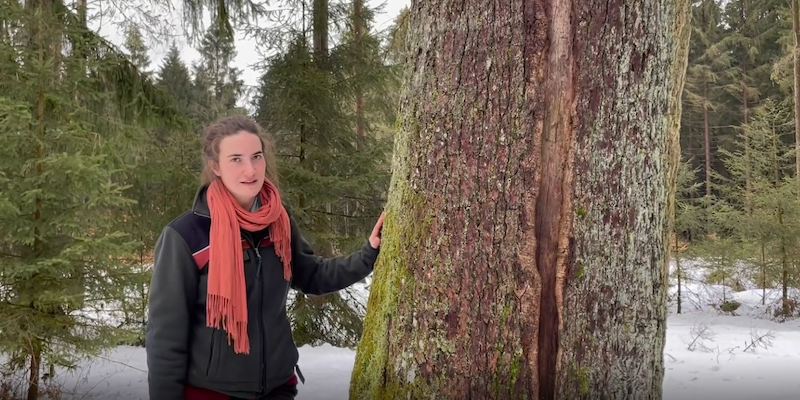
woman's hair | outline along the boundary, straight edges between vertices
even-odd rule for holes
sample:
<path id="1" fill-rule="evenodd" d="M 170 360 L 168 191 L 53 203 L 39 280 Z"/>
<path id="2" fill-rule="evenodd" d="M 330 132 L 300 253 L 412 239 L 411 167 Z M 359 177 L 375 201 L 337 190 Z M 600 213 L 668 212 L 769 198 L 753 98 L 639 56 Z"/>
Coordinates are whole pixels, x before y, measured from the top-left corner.
<path id="1" fill-rule="evenodd" d="M 266 176 L 277 188 L 279 186 L 276 162 L 274 154 L 274 142 L 271 137 L 265 133 L 257 122 L 250 118 L 242 115 L 235 115 L 219 119 L 205 128 L 202 142 L 203 146 L 203 167 L 200 178 L 203 185 L 207 185 L 217 178 L 213 171 L 209 165 L 209 161 L 219 162 L 219 147 L 221 140 L 228 136 L 236 134 L 243 131 L 257 135 L 261 142 L 263 155 L 266 162 Z"/>

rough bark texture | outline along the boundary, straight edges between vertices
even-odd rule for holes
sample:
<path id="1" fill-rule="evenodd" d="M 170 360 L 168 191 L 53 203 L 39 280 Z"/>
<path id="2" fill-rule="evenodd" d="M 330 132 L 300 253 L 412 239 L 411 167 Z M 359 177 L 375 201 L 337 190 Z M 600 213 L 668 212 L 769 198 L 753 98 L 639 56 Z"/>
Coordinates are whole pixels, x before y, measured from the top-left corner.
<path id="1" fill-rule="evenodd" d="M 680 98 L 687 53 L 689 4 L 685 1 L 465 1 L 416 1 L 412 5 L 411 43 L 384 237 L 351 386 L 351 398 L 568 398 L 660 398 L 663 366 L 667 245 L 677 158 Z"/>

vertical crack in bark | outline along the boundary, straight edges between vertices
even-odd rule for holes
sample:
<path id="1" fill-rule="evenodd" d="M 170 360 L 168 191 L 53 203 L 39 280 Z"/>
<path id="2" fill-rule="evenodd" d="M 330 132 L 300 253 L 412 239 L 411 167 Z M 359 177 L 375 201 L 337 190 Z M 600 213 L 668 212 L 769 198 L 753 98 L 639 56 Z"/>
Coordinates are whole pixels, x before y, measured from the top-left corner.
<path id="1" fill-rule="evenodd" d="M 568 257 L 568 238 L 571 233 L 572 213 L 571 207 L 572 181 L 572 156 L 574 149 L 574 135 L 572 126 L 573 104 L 573 78 L 571 14 L 571 0 L 556 0 L 549 4 L 549 45 L 546 64 L 544 129 L 541 145 L 541 170 L 540 190 L 536 205 L 536 263 L 542 282 L 540 305 L 538 341 L 538 375 L 539 387 L 538 394 L 540 399 L 554 399 L 556 392 L 556 364 L 559 347 L 558 335 L 563 304 L 563 293 Z"/>

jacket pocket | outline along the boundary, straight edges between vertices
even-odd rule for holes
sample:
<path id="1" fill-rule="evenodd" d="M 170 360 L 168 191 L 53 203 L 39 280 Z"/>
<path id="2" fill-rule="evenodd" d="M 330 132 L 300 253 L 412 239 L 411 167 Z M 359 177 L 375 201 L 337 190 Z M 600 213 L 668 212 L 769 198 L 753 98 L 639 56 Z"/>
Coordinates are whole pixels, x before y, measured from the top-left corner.
<path id="1" fill-rule="evenodd" d="M 256 383 L 260 382 L 259 378 L 261 371 L 259 360 L 259 356 L 262 350 L 259 341 L 251 339 L 249 354 L 236 354 L 233 347 L 228 342 L 228 335 L 226 331 L 215 329 L 214 328 L 211 341 L 211 348 L 209 351 L 209 364 L 207 370 L 207 376 L 208 380 L 219 384 Z"/>

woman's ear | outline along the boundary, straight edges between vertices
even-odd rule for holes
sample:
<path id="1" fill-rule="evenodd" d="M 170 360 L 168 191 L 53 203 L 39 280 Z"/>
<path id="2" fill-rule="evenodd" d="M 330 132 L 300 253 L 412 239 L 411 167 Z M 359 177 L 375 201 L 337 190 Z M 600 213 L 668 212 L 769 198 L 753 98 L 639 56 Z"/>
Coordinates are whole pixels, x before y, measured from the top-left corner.
<path id="1" fill-rule="evenodd" d="M 216 177 L 220 177 L 219 164 L 217 161 L 211 160 L 207 160 L 207 164 L 209 168 L 213 173 Z"/>

